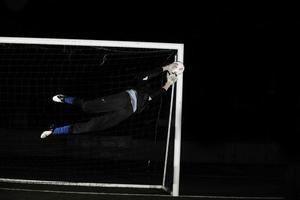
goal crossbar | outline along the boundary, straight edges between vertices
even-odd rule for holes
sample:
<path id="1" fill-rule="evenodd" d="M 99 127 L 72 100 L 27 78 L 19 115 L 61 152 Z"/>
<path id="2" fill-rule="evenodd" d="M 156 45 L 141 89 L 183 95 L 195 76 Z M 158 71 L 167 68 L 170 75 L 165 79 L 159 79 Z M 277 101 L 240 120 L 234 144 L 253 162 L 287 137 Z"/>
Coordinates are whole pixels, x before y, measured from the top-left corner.
<path id="1" fill-rule="evenodd" d="M 91 46 L 112 47 L 116 47 L 135 48 L 139 48 L 160 49 L 174 49 L 174 50 L 183 48 L 183 44 L 177 43 L 169 43 L 147 42 L 141 42 L 125 41 L 121 41 L 99 40 L 95 40 L 73 39 L 68 39 L 40 38 L 36 38 L 14 37 L 0 37 L 0 43 L 21 44 L 35 44 L 56 45 L 64 45 L 85 46 Z"/>

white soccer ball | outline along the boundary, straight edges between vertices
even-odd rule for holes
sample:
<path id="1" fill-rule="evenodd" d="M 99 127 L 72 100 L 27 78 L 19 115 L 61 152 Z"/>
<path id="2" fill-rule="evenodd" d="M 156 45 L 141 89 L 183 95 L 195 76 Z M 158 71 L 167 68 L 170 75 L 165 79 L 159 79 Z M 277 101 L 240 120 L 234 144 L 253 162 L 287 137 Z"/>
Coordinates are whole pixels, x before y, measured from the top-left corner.
<path id="1" fill-rule="evenodd" d="M 176 73 L 174 74 L 179 75 L 183 73 L 185 68 L 182 62 L 174 62 L 174 63 L 176 67 L 173 68 L 172 73 Z"/>

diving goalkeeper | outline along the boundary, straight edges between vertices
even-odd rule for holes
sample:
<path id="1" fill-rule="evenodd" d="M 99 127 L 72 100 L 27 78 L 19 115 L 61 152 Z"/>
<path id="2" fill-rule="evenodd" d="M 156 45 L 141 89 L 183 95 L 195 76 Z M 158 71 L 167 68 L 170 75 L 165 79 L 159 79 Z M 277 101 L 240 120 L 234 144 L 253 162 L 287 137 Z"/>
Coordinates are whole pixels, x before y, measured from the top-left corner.
<path id="1" fill-rule="evenodd" d="M 54 102 L 69 104 L 79 107 L 83 111 L 87 113 L 96 114 L 102 113 L 102 115 L 91 118 L 89 121 L 76 123 L 60 127 L 51 127 L 42 133 L 40 137 L 43 139 L 51 135 L 61 135 L 85 133 L 95 131 L 108 129 L 122 122 L 133 114 L 142 112 L 152 100 L 157 98 L 168 90 L 170 86 L 174 84 L 177 80 L 177 75 L 181 74 L 184 70 L 184 65 L 180 62 L 175 62 L 170 64 L 150 71 L 136 76 L 138 84 L 137 88 L 133 88 L 119 93 L 108 96 L 86 101 L 82 99 L 68 96 L 60 94 L 56 95 L 52 98 Z M 144 83 L 155 77 L 164 73 L 167 72 L 167 80 L 163 86 L 159 89 L 154 91 L 148 91 L 145 86 L 143 88 Z"/>

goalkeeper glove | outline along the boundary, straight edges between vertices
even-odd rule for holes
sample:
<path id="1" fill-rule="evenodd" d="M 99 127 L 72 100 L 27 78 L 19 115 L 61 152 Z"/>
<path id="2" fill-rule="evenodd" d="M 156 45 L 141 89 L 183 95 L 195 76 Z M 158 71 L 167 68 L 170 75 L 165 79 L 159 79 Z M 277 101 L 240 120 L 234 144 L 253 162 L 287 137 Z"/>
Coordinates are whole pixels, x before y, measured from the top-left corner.
<path id="1" fill-rule="evenodd" d="M 177 80 L 177 75 L 172 73 L 173 74 L 167 73 L 167 80 L 172 86 Z"/>
<path id="2" fill-rule="evenodd" d="M 175 73 L 177 75 L 178 75 L 182 74 L 184 70 L 184 66 L 183 63 L 179 62 L 175 62 L 173 63 L 172 63 L 166 66 L 166 68 L 170 74 Z"/>

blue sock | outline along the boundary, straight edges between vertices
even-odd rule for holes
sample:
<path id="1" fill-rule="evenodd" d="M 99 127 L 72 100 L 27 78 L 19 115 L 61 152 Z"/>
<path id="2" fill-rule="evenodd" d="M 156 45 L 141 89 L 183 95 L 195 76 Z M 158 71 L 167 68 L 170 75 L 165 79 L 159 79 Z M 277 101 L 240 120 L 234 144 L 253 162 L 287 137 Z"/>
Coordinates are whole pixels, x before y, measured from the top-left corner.
<path id="1" fill-rule="evenodd" d="M 61 127 L 59 127 L 54 129 L 52 134 L 57 135 L 64 135 L 69 134 L 71 130 L 71 126 L 69 125 Z"/>
<path id="2" fill-rule="evenodd" d="M 75 97 L 65 97 L 64 99 L 64 103 L 69 104 L 73 104 L 73 103 L 75 99 Z"/>

